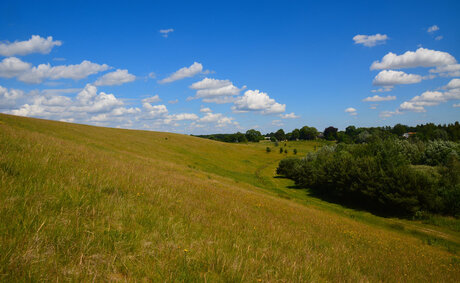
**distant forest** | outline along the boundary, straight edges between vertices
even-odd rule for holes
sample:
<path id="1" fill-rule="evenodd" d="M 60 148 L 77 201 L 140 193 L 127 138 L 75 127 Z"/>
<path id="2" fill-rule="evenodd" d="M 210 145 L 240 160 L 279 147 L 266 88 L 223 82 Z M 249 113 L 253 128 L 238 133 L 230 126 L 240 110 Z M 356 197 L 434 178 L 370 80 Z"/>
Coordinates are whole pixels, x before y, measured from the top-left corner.
<path id="1" fill-rule="evenodd" d="M 451 124 L 436 125 L 432 123 L 423 124 L 415 126 L 410 126 L 397 124 L 393 127 L 388 126 L 382 127 L 361 127 L 349 126 L 343 131 L 338 131 L 338 129 L 332 126 L 325 128 L 323 132 L 320 132 L 314 127 L 305 126 L 299 129 L 295 129 L 291 132 L 285 133 L 284 129 L 262 135 L 261 132 L 254 129 L 251 129 L 244 133 L 239 132 L 231 134 L 195 135 L 199 137 L 225 142 L 237 143 L 256 142 L 266 139 L 273 141 L 298 140 L 311 140 L 318 139 L 335 140 L 338 142 L 347 144 L 369 142 L 375 139 L 381 139 L 392 136 L 409 138 L 423 141 L 438 140 L 452 141 L 456 142 L 460 141 L 460 125 L 458 121 Z"/>

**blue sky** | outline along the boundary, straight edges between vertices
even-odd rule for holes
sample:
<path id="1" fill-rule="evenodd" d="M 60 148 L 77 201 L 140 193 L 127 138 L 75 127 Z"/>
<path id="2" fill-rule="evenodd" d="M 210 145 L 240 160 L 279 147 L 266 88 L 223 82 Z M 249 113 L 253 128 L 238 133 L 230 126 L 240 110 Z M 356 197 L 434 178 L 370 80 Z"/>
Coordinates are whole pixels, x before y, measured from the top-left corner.
<path id="1" fill-rule="evenodd" d="M 191 134 L 244 131 L 253 127 L 265 133 L 282 128 L 289 131 L 307 125 L 316 127 L 320 130 L 332 125 L 342 129 L 349 125 L 364 126 L 380 126 L 401 123 L 413 125 L 427 122 L 450 123 L 460 119 L 460 1 L 287 1 L 125 1 L 78 1 L 77 5 L 64 1 L 1 1 L 0 6 L 0 112 L 18 115 L 104 126 L 176 132 Z"/>

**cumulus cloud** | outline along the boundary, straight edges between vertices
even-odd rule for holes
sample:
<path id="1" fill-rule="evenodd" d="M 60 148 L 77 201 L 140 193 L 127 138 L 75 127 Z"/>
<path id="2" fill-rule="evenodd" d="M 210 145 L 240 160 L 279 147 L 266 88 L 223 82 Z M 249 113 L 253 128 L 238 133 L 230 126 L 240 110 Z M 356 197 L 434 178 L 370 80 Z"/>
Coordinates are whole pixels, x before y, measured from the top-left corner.
<path id="1" fill-rule="evenodd" d="M 29 63 L 24 62 L 21 60 L 15 57 L 10 57 L 3 59 L 0 63 L 0 77 L 6 78 L 10 78 L 15 77 L 26 72 L 27 71 L 31 68 L 31 64 Z"/>
<path id="2" fill-rule="evenodd" d="M 178 114 L 173 114 L 168 116 L 167 119 L 174 121 L 190 120 L 194 120 L 198 119 L 198 116 L 196 114 L 192 113 L 180 113 Z"/>
<path id="3" fill-rule="evenodd" d="M 377 33 L 379 34 L 371 35 L 355 35 L 353 38 L 355 44 L 361 44 L 368 47 L 372 47 L 379 44 L 384 44 L 388 38 L 388 37 L 385 33 L 384 35 Z"/>
<path id="4" fill-rule="evenodd" d="M 30 98 L 30 102 L 23 105 L 16 109 L 11 109 L 8 113 L 15 115 L 36 117 L 73 122 L 82 122 L 86 123 L 97 122 L 103 122 L 126 121 L 128 115 L 132 115 L 140 112 L 140 108 L 127 108 L 123 107 L 124 103 L 113 95 L 102 92 L 98 92 L 95 86 L 87 84 L 84 89 L 79 92 L 75 98 L 71 98 L 64 96 L 53 94 L 49 94 L 39 93 Z"/>
<path id="5" fill-rule="evenodd" d="M 430 69 L 429 72 L 438 74 L 443 77 L 455 77 L 460 76 L 460 64 L 453 64 L 449 65 L 439 66 L 434 69 Z"/>
<path id="6" fill-rule="evenodd" d="M 30 39 L 26 41 L 16 41 L 12 43 L 8 42 L 0 44 L 0 55 L 5 56 L 21 55 L 25 55 L 33 53 L 38 53 L 47 54 L 51 51 L 54 46 L 59 46 L 63 43 L 57 40 L 53 40 L 52 36 L 48 36 L 47 38 L 43 38 L 38 35 L 33 35 Z"/>
<path id="7" fill-rule="evenodd" d="M 280 117 L 283 119 L 295 119 L 301 117 L 297 115 L 293 112 L 292 112 L 288 114 L 280 114 Z"/>
<path id="8" fill-rule="evenodd" d="M 41 64 L 32 68 L 30 63 L 27 63 L 15 57 L 10 57 L 3 59 L 0 63 L 0 77 L 9 78 L 15 77 L 20 81 L 28 83 L 41 83 L 43 80 L 48 79 L 55 80 L 68 78 L 76 80 L 81 79 L 96 73 L 107 70 L 109 66 L 105 64 L 101 65 L 86 60 L 79 64 L 73 65 L 64 65 L 52 67 L 48 64 Z"/>
<path id="9" fill-rule="evenodd" d="M 451 105 L 455 108 L 460 107 L 460 103 L 456 104 Z"/>
<path id="10" fill-rule="evenodd" d="M 453 79 L 444 87 L 447 89 L 453 89 L 460 88 L 460 79 Z"/>
<path id="11" fill-rule="evenodd" d="M 345 112 L 348 113 L 353 116 L 357 115 L 357 110 L 355 108 L 349 107 L 350 108 L 347 108 L 346 107 Z"/>
<path id="12" fill-rule="evenodd" d="M 184 67 L 175 72 L 171 75 L 168 77 L 159 81 L 159 83 L 168 83 L 186 78 L 188 77 L 192 77 L 203 72 L 203 65 L 197 62 L 195 62 L 190 66 L 188 67 Z"/>
<path id="13" fill-rule="evenodd" d="M 228 80 L 222 80 L 209 78 L 205 78 L 198 82 L 193 83 L 189 88 L 196 90 L 196 95 L 188 99 L 203 99 L 203 101 L 210 103 L 210 102 L 219 103 L 227 103 L 235 101 L 232 97 L 238 95 L 246 86 L 240 89 L 233 85 L 233 83 Z"/>
<path id="14" fill-rule="evenodd" d="M 232 109 L 233 111 L 238 112 L 256 111 L 265 114 L 276 114 L 280 113 L 285 112 L 286 105 L 278 103 L 273 99 L 269 97 L 267 93 L 261 92 L 258 90 L 247 90 L 243 96 L 237 98 Z"/>
<path id="15" fill-rule="evenodd" d="M 168 114 L 168 110 L 166 106 L 164 105 L 152 105 L 149 103 L 148 102 L 144 102 L 143 104 L 143 108 L 146 110 L 147 118 L 155 118 L 164 117 Z"/>
<path id="16" fill-rule="evenodd" d="M 137 78 L 133 75 L 128 73 L 128 70 L 124 69 L 117 69 L 116 71 L 108 73 L 104 75 L 97 79 L 94 85 L 99 86 L 115 85 L 119 85 L 133 81 Z"/>
<path id="17" fill-rule="evenodd" d="M 144 103 L 155 103 L 161 101 L 161 100 L 158 94 L 144 99 L 142 99 L 143 104 Z"/>
<path id="18" fill-rule="evenodd" d="M 438 41 L 443 39 L 443 36 L 436 36 L 435 39 L 436 40 Z"/>
<path id="19" fill-rule="evenodd" d="M 280 120 L 274 120 L 270 123 L 274 126 L 276 126 L 280 127 L 284 125 L 284 123 Z"/>
<path id="20" fill-rule="evenodd" d="M 4 109 L 15 105 L 16 100 L 21 98 L 24 96 L 24 92 L 22 90 L 14 89 L 8 89 L 4 87 L 0 86 L 0 109 Z"/>
<path id="21" fill-rule="evenodd" d="M 202 108 L 201 107 L 200 112 L 205 113 L 213 112 L 212 111 L 210 108 L 206 107 L 207 108 Z"/>
<path id="22" fill-rule="evenodd" d="M 175 104 L 179 102 L 179 100 L 177 99 L 173 100 L 168 101 L 169 104 Z"/>
<path id="23" fill-rule="evenodd" d="M 215 123 L 216 127 L 221 128 L 230 125 L 238 125 L 238 123 L 233 119 L 235 118 L 225 116 L 221 113 L 216 113 L 208 112 L 196 122 L 201 123 Z"/>
<path id="24" fill-rule="evenodd" d="M 404 72 L 400 71 L 387 70 L 383 70 L 375 77 L 373 81 L 373 85 L 382 86 L 392 86 L 402 84 L 411 84 L 418 83 L 422 80 L 422 76 L 414 74 L 408 74 Z"/>
<path id="25" fill-rule="evenodd" d="M 380 112 L 379 116 L 383 118 L 386 118 L 391 117 L 395 115 L 399 115 L 403 113 L 402 112 L 398 110 L 394 111 L 384 111 Z"/>
<path id="26" fill-rule="evenodd" d="M 421 112 L 425 112 L 426 111 L 423 106 L 417 105 L 416 103 L 410 102 L 403 102 L 400 106 L 400 110 L 405 111 Z"/>
<path id="27" fill-rule="evenodd" d="M 457 62 L 453 56 L 446 52 L 439 51 L 422 48 L 418 48 L 415 52 L 412 51 L 408 51 L 401 55 L 397 55 L 391 52 L 387 54 L 383 57 L 381 61 L 377 61 L 373 62 L 370 68 L 371 70 L 386 69 L 400 69 L 404 68 L 427 67 L 434 67 L 438 66 L 456 64 Z"/>
<path id="28" fill-rule="evenodd" d="M 439 30 L 439 27 L 436 25 L 432 25 L 434 26 L 430 26 L 427 30 L 428 33 L 432 33 Z"/>
<path id="29" fill-rule="evenodd" d="M 373 95 L 375 96 L 367 97 L 364 99 L 362 100 L 365 102 L 377 102 L 388 101 L 395 100 L 396 98 L 396 96 L 392 96 L 388 95 L 389 96 L 385 96 Z"/>
<path id="30" fill-rule="evenodd" d="M 420 95 L 414 97 L 410 100 L 402 103 L 399 108 L 398 111 L 402 112 L 405 111 L 422 112 L 426 112 L 425 107 L 431 106 L 435 106 L 450 100 L 460 100 L 460 79 L 453 79 L 444 87 L 448 91 L 426 91 Z"/>
<path id="31" fill-rule="evenodd" d="M 171 28 L 168 29 L 163 29 L 159 30 L 160 33 L 163 37 L 167 38 L 170 32 L 171 33 L 175 30 Z"/>

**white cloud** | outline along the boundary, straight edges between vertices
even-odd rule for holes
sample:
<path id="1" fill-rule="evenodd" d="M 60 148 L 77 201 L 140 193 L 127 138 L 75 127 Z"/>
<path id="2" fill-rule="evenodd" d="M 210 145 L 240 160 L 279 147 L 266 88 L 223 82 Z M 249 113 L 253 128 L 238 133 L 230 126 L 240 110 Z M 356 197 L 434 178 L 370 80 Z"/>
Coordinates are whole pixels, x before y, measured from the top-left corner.
<path id="1" fill-rule="evenodd" d="M 177 99 L 173 100 L 168 101 L 169 104 L 175 104 L 179 102 L 179 100 Z"/>
<path id="2" fill-rule="evenodd" d="M 395 111 L 384 111 L 380 112 L 379 116 L 383 118 L 387 118 L 395 115 L 401 115 L 402 113 L 401 111 L 397 110 Z"/>
<path id="3" fill-rule="evenodd" d="M 258 90 L 247 90 L 243 96 L 237 98 L 232 108 L 235 112 L 239 112 L 256 111 L 260 112 L 263 114 L 274 114 L 281 113 L 285 111 L 286 105 L 277 103 L 274 99 L 270 98 L 267 93 L 261 92 Z"/>
<path id="4" fill-rule="evenodd" d="M 219 127 L 223 127 L 227 125 L 234 124 L 235 124 L 234 119 L 231 117 L 227 117 L 220 113 L 215 113 L 207 112 L 203 117 L 198 120 L 198 122 L 203 123 L 216 123 L 216 126 Z"/>
<path id="5" fill-rule="evenodd" d="M 167 120 L 175 121 L 192 120 L 196 120 L 199 118 L 196 114 L 192 113 L 180 113 L 178 114 L 168 115 L 166 119 Z"/>
<path id="6" fill-rule="evenodd" d="M 148 75 L 149 78 L 154 79 L 156 78 L 156 74 L 154 72 L 150 72 Z"/>
<path id="7" fill-rule="evenodd" d="M 153 106 L 149 103 L 145 102 L 144 104 L 143 102 L 143 108 L 146 109 L 147 113 L 147 118 L 157 118 L 166 116 L 168 114 L 168 110 L 166 106 L 164 105 L 155 105 Z"/>
<path id="8" fill-rule="evenodd" d="M 434 26 L 429 27 L 427 30 L 428 33 L 432 33 L 439 30 L 439 27 L 436 25 L 432 25 Z"/>
<path id="9" fill-rule="evenodd" d="M 68 78 L 76 80 L 81 79 L 96 73 L 107 70 L 110 67 L 106 64 L 100 65 L 86 60 L 79 64 L 73 65 L 64 65 L 52 67 L 48 64 L 41 64 L 32 68 L 30 64 L 25 62 L 15 57 L 9 57 L 4 59 L 0 63 L 0 77 L 9 78 L 16 77 L 20 81 L 28 83 L 40 83 L 45 79 L 57 80 L 58 79 Z"/>
<path id="10" fill-rule="evenodd" d="M 112 94 L 107 94 L 103 92 L 97 92 L 97 88 L 91 84 L 87 84 L 84 89 L 80 91 L 74 99 L 64 96 L 53 94 L 36 94 L 30 98 L 30 102 L 23 105 L 16 109 L 8 111 L 11 115 L 30 116 L 58 120 L 87 123 L 98 122 L 103 122 L 126 121 L 128 116 L 140 112 L 139 108 L 124 108 L 122 101 L 117 98 Z"/>
<path id="11" fill-rule="evenodd" d="M 119 85 L 133 81 L 137 78 L 133 75 L 128 73 L 128 70 L 124 69 L 117 69 L 116 71 L 108 73 L 104 75 L 97 79 L 94 85 L 98 86 L 115 85 Z"/>
<path id="12" fill-rule="evenodd" d="M 16 41 L 12 43 L 7 42 L 0 44 L 0 55 L 5 56 L 21 55 L 25 55 L 33 53 L 38 53 L 47 54 L 51 51 L 54 46 L 60 46 L 63 42 L 56 40 L 54 42 L 52 36 L 48 36 L 46 39 L 41 37 L 38 35 L 33 35 L 30 39 L 26 41 Z"/>
<path id="13" fill-rule="evenodd" d="M 362 100 L 365 102 L 375 102 L 388 101 L 395 100 L 396 98 L 396 96 L 392 96 L 388 95 L 389 96 L 385 96 L 373 95 L 375 96 L 367 97 L 364 99 Z"/>
<path id="14" fill-rule="evenodd" d="M 403 102 L 400 106 L 400 110 L 404 111 L 404 110 L 408 111 L 419 112 L 424 112 L 426 111 L 423 106 L 417 105 L 416 103 L 408 102 Z"/>
<path id="15" fill-rule="evenodd" d="M 447 89 L 451 89 L 460 88 L 460 79 L 453 79 L 444 87 Z"/>
<path id="16" fill-rule="evenodd" d="M 431 50 L 423 48 L 418 48 L 415 52 L 411 51 L 408 51 L 401 55 L 397 55 L 391 52 L 385 55 L 380 62 L 378 61 L 373 62 L 370 68 L 371 70 L 384 69 L 399 69 L 404 68 L 427 67 L 432 67 L 445 65 L 456 64 L 457 62 L 453 56 L 446 52 Z"/>
<path id="17" fill-rule="evenodd" d="M 221 104 L 232 103 L 236 101 L 237 99 L 236 97 L 230 96 L 222 96 L 220 97 L 215 97 L 207 98 L 203 98 L 202 101 L 206 103 L 212 103 Z M 194 99 L 194 97 L 190 98 L 193 99 Z"/>
<path id="18" fill-rule="evenodd" d="M 280 127 L 284 125 L 284 123 L 280 120 L 274 120 L 270 123 L 274 126 L 278 126 Z"/>
<path id="19" fill-rule="evenodd" d="M 439 66 L 434 69 L 430 69 L 429 72 L 432 73 L 436 73 L 443 77 L 455 77 L 460 76 L 460 64 L 453 64 L 449 65 Z"/>
<path id="20" fill-rule="evenodd" d="M 347 108 L 346 107 L 345 112 L 348 113 L 353 116 L 357 115 L 357 110 L 355 108 L 349 107 L 350 108 Z"/>
<path id="21" fill-rule="evenodd" d="M 189 67 L 184 67 L 175 72 L 170 76 L 166 78 L 159 81 L 159 83 L 169 83 L 174 81 L 183 79 L 188 77 L 192 77 L 203 72 L 203 68 L 202 64 L 195 62 Z"/>
<path id="22" fill-rule="evenodd" d="M 206 102 L 223 103 L 227 103 L 235 101 L 232 97 L 238 95 L 246 86 L 240 89 L 234 86 L 233 83 L 228 80 L 221 80 L 209 78 L 205 78 L 198 82 L 193 83 L 190 87 L 192 89 L 197 90 L 195 97 L 192 97 L 188 100 L 202 98 Z"/>
<path id="23" fill-rule="evenodd" d="M 24 92 L 22 90 L 14 89 L 8 89 L 4 87 L 0 86 L 0 109 L 4 109 L 8 107 L 14 106 L 17 99 L 21 98 L 24 96 Z"/>
<path id="24" fill-rule="evenodd" d="M 460 103 L 456 104 L 451 105 L 455 108 L 460 107 Z"/>
<path id="25" fill-rule="evenodd" d="M 200 112 L 205 113 L 213 112 L 212 111 L 210 108 L 206 107 L 207 108 L 202 108 L 201 107 Z"/>
<path id="26" fill-rule="evenodd" d="M 379 34 L 371 35 L 357 35 L 353 37 L 355 44 L 363 44 L 363 45 L 368 47 L 372 47 L 379 44 L 384 44 L 388 38 L 386 34 L 383 35 L 378 33 Z"/>
<path id="27" fill-rule="evenodd" d="M 161 100 L 158 94 L 144 99 L 142 99 L 143 104 L 144 103 L 155 103 L 161 101 Z"/>
<path id="28" fill-rule="evenodd" d="M 446 98 L 442 92 L 436 91 L 427 91 L 418 96 L 413 97 L 409 102 L 414 103 L 420 106 L 431 106 L 439 104 L 441 102 L 445 102 Z"/>
<path id="29" fill-rule="evenodd" d="M 292 112 L 288 114 L 280 114 L 280 117 L 283 119 L 295 119 L 301 117 L 297 115 L 293 112 Z"/>
<path id="30" fill-rule="evenodd" d="M 394 86 L 385 86 L 383 87 L 378 89 L 374 89 L 370 91 L 374 93 L 379 92 L 387 92 L 392 91 Z"/>
<path id="31" fill-rule="evenodd" d="M 0 63 L 0 77 L 6 78 L 10 78 L 15 77 L 25 72 L 30 69 L 31 65 L 30 63 L 23 62 L 23 61 L 15 57 L 7 57 L 9 58 L 4 58 Z"/>
<path id="32" fill-rule="evenodd" d="M 383 70 L 375 77 L 373 81 L 373 85 L 382 86 L 392 86 L 402 84 L 410 84 L 419 83 L 422 79 L 423 78 L 419 75 L 413 74 L 408 74 L 404 72 L 400 71 L 387 70 Z"/>
<path id="33" fill-rule="evenodd" d="M 453 80 L 450 82 L 454 81 L 448 91 L 443 92 L 439 91 L 426 91 L 420 95 L 414 97 L 410 100 L 402 103 L 399 108 L 399 110 L 403 111 L 426 112 L 425 107 L 430 106 L 435 106 L 450 100 L 456 100 L 460 99 L 460 86 Z"/>
<path id="34" fill-rule="evenodd" d="M 434 38 L 436 39 L 434 40 L 437 40 L 438 41 L 443 39 L 443 36 L 438 36 Z"/>
<path id="35" fill-rule="evenodd" d="M 159 31 L 163 37 L 167 38 L 169 34 L 170 33 L 174 31 L 174 29 L 170 28 L 168 29 L 163 29 L 159 30 Z"/>

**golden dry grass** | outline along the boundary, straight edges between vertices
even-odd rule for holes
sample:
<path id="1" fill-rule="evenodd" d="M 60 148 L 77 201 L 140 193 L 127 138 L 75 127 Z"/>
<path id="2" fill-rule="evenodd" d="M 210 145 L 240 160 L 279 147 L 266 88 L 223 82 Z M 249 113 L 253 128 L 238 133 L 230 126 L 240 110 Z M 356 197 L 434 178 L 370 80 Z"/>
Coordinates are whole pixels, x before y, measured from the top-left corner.
<path id="1" fill-rule="evenodd" d="M 445 281 L 458 282 L 460 278 L 460 259 L 456 254 L 438 246 L 429 245 L 419 237 L 380 225 L 358 221 L 329 207 L 285 199 L 300 194 L 280 187 L 285 180 L 271 179 L 277 161 L 284 156 L 276 151 L 266 154 L 264 144 L 226 144 L 177 134 L 111 129 L 0 115 L 0 281 L 80 280 L 115 281 L 299 282 L 318 281 Z M 300 156 L 315 145 L 295 143 Z"/>

